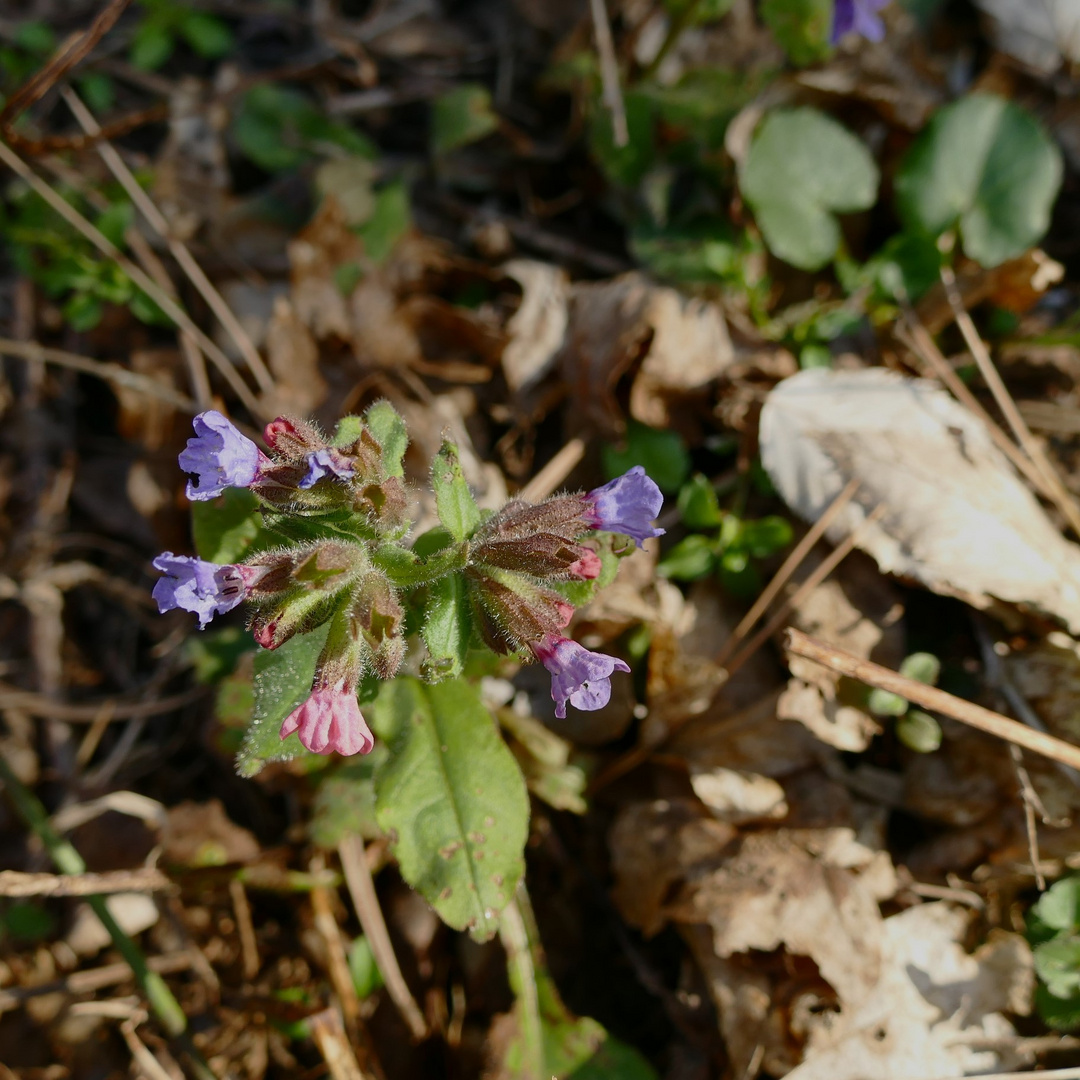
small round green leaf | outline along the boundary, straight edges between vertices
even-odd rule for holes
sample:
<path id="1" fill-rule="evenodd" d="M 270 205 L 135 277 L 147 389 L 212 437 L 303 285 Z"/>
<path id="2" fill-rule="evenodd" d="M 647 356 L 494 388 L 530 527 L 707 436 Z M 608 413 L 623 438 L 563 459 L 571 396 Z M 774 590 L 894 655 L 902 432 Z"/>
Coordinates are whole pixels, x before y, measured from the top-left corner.
<path id="1" fill-rule="evenodd" d="M 930 753 L 941 747 L 942 735 L 940 726 L 935 718 L 918 709 L 909 709 L 905 714 L 897 719 L 896 724 L 897 737 L 908 748 L 919 753 Z"/>
<path id="2" fill-rule="evenodd" d="M 996 95 L 974 94 L 938 111 L 908 152 L 895 180 L 899 213 L 910 228 L 937 236 L 958 226 L 966 254 L 989 268 L 1020 254 L 1040 239 L 1049 225 L 1050 213 L 1063 177 L 1061 153 L 1035 118 L 1020 106 Z"/>
<path id="3" fill-rule="evenodd" d="M 900 666 L 899 673 L 905 677 L 931 686 L 936 684 L 940 675 L 941 665 L 940 661 L 935 655 L 924 652 L 917 652 L 906 657 Z"/>
<path id="4" fill-rule="evenodd" d="M 742 169 L 740 188 L 753 209 L 767 245 L 774 254 L 802 270 L 815 270 L 826 264 L 836 253 L 842 236 L 835 215 L 868 209 L 876 200 L 879 178 L 878 168 L 865 145 L 840 124 L 815 108 L 777 109 L 768 115 L 757 132 Z"/>

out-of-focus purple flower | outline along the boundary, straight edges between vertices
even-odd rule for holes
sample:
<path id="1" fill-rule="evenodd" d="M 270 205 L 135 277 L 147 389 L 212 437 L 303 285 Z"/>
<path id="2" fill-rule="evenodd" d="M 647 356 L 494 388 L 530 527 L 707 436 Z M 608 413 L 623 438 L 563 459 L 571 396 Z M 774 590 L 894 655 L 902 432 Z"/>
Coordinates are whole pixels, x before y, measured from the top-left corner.
<path id="1" fill-rule="evenodd" d="M 246 437 L 220 412 L 210 410 L 195 417 L 193 421 L 195 437 L 188 440 L 186 449 L 180 453 L 178 460 L 182 470 L 198 478 L 187 483 L 187 497 L 194 501 L 205 501 L 213 498 L 229 487 L 249 487 L 257 480 L 264 456 L 255 443 Z"/>
<path id="2" fill-rule="evenodd" d="M 595 528 L 631 536 L 640 548 L 645 539 L 662 535 L 665 530 L 653 527 L 651 523 L 658 515 L 663 503 L 663 496 L 658 487 L 641 466 L 634 466 L 627 473 L 588 493 L 583 497 L 586 507 L 584 518 Z"/>
<path id="3" fill-rule="evenodd" d="M 281 726 L 280 737 L 284 739 L 296 731 L 303 746 L 314 753 L 325 755 L 335 752 L 345 756 L 369 753 L 374 745 L 374 738 L 362 716 L 354 689 L 340 685 L 315 689 L 305 701 L 288 715 Z"/>
<path id="4" fill-rule="evenodd" d="M 339 452 L 330 447 L 307 454 L 307 471 L 304 477 L 298 482 L 298 487 L 305 490 L 310 488 L 321 479 L 327 476 L 332 475 L 340 479 L 350 479 L 354 474 L 354 467 L 351 461 Z"/>
<path id="5" fill-rule="evenodd" d="M 882 41 L 885 33 L 884 25 L 877 13 L 888 4 L 890 0 L 835 0 L 834 16 L 831 37 L 831 43 L 836 45 L 845 34 L 853 32 L 873 42 Z"/>
<path id="6" fill-rule="evenodd" d="M 194 557 L 174 555 L 170 552 L 165 552 L 155 558 L 152 565 L 165 575 L 155 584 L 152 595 L 162 613 L 177 608 L 195 613 L 199 616 L 199 628 L 203 629 L 214 616 L 231 610 L 243 601 L 249 587 L 266 572 L 263 568 L 238 565 L 220 565 Z"/>
<path id="7" fill-rule="evenodd" d="M 570 701 L 575 707 L 584 711 L 593 711 L 604 707 L 611 698 L 610 676 L 616 671 L 629 672 L 630 668 L 624 661 L 606 654 L 591 652 L 572 639 L 552 635 L 540 643 L 532 645 L 533 651 L 552 677 L 552 698 L 555 703 L 555 716 L 561 719 L 566 718 L 566 702 Z"/>

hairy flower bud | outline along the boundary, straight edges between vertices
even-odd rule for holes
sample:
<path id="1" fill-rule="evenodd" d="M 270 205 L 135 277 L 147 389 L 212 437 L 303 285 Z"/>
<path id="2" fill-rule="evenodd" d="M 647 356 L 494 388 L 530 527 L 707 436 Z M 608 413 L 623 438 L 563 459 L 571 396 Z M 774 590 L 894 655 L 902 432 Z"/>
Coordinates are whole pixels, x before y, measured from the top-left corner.
<path id="1" fill-rule="evenodd" d="M 352 616 L 359 634 L 369 647 L 371 664 L 378 676 L 384 679 L 393 678 L 405 656 L 405 642 L 402 632 L 405 616 L 405 611 L 396 592 L 384 574 L 373 572 L 364 577 L 354 595 Z"/>
<path id="2" fill-rule="evenodd" d="M 586 518 L 586 509 L 580 496 L 554 496 L 536 505 L 520 500 L 512 500 L 485 522 L 478 534 L 479 539 L 518 540 L 529 538 L 541 533 L 552 534 L 568 541 L 574 541 L 595 527 Z"/>
<path id="3" fill-rule="evenodd" d="M 572 608 L 558 593 L 540 586 L 518 573 L 489 567 L 471 567 L 466 570 L 468 593 L 484 640 L 494 651 L 503 654 L 547 637 L 567 625 Z"/>
<path id="4" fill-rule="evenodd" d="M 599 575 L 600 561 L 593 549 L 566 540 L 552 533 L 538 533 L 522 539 L 489 539 L 472 544 L 469 561 L 520 572 L 539 578 L 595 577 Z"/>
<path id="5" fill-rule="evenodd" d="M 356 491 L 353 498 L 353 509 L 365 514 L 383 530 L 396 530 L 408 521 L 408 498 L 404 484 L 398 477 L 388 477 L 380 483 L 368 484 Z"/>
<path id="6" fill-rule="evenodd" d="M 326 441 L 312 425 L 297 419 L 280 416 L 268 423 L 264 429 L 263 437 L 268 447 L 281 459 L 287 461 L 296 461 L 304 458 L 310 452 L 326 446 Z"/>

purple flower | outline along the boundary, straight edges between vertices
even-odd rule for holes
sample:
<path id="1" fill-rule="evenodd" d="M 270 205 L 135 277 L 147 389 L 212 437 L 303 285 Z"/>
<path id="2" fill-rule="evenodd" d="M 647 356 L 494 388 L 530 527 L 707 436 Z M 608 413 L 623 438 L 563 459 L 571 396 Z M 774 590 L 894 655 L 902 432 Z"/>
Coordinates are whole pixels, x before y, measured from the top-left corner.
<path id="1" fill-rule="evenodd" d="M 566 718 L 566 704 L 568 700 L 577 708 L 587 712 L 605 707 L 610 699 L 611 693 L 610 677 L 615 671 L 630 672 L 629 666 L 622 660 L 605 654 L 591 652 L 574 640 L 552 635 L 540 642 L 532 644 L 533 651 L 552 676 L 552 699 L 556 702 L 555 715 L 561 719 Z"/>
<path id="2" fill-rule="evenodd" d="M 831 38 L 831 44 L 837 44 L 844 35 L 850 32 L 856 33 L 873 42 L 881 41 L 885 33 L 885 27 L 877 12 L 889 4 L 889 0 L 836 0 Z"/>
<path id="3" fill-rule="evenodd" d="M 374 739 L 361 713 L 354 690 L 342 684 L 333 688 L 326 687 L 317 689 L 283 721 L 279 735 L 283 739 L 297 731 L 303 747 L 315 753 L 325 755 L 335 752 L 345 756 L 369 753 L 374 745 Z"/>
<path id="4" fill-rule="evenodd" d="M 354 473 L 354 468 L 352 462 L 342 454 L 332 448 L 324 448 L 307 455 L 307 472 L 297 486 L 302 489 L 309 489 L 322 478 L 332 475 L 340 479 L 350 479 Z"/>
<path id="5" fill-rule="evenodd" d="M 196 475 L 197 480 L 187 482 L 187 497 L 194 501 L 205 501 L 213 498 L 229 487 L 249 487 L 258 479 L 260 467 L 265 457 L 253 441 L 242 435 L 222 413 L 210 410 L 195 417 L 192 423 L 197 437 L 188 440 L 186 448 L 178 457 L 179 465 L 185 472 Z"/>
<path id="6" fill-rule="evenodd" d="M 595 528 L 631 536 L 640 548 L 645 539 L 662 535 L 665 530 L 653 527 L 651 523 L 658 515 L 663 503 L 663 497 L 657 485 L 647 475 L 642 466 L 634 466 L 626 474 L 584 495 L 586 509 L 583 516 Z"/>
<path id="7" fill-rule="evenodd" d="M 231 610 L 243 601 L 249 588 L 265 571 L 261 568 L 236 565 L 220 565 L 193 557 L 175 555 L 170 552 L 165 552 L 155 558 L 152 565 L 165 575 L 155 584 L 152 595 L 162 613 L 177 608 L 195 613 L 199 616 L 199 628 L 203 629 L 214 616 Z"/>

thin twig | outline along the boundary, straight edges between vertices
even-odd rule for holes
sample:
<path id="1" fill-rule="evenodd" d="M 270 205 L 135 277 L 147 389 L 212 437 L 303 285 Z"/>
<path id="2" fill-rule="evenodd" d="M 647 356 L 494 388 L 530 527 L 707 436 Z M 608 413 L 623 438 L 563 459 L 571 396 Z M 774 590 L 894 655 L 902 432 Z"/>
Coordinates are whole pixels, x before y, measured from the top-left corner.
<path id="1" fill-rule="evenodd" d="M 67 897 L 124 892 L 151 892 L 172 890 L 176 885 L 159 869 L 146 867 L 132 870 L 71 875 L 59 875 L 47 873 L 27 873 L 11 870 L 0 870 L 0 897 Z"/>
<path id="2" fill-rule="evenodd" d="M 383 915 L 361 837 L 349 834 L 340 842 L 338 850 L 348 890 L 361 925 L 390 996 L 415 1040 L 420 1041 L 427 1036 L 427 1027 L 422 1014 L 403 976 L 394 951 Z"/>
<path id="3" fill-rule="evenodd" d="M 604 0 L 590 0 L 590 7 L 600 64 L 603 100 L 611 115 L 614 146 L 621 148 L 627 146 L 629 141 L 626 111 L 620 84 L 619 71 L 610 25 Z"/>
<path id="4" fill-rule="evenodd" d="M 154 282 L 152 278 L 123 253 L 65 199 L 40 177 L 4 143 L 0 141 L 0 161 L 18 175 L 59 214 L 102 253 L 117 263 L 134 283 L 147 293 L 178 326 L 189 331 L 197 340 L 201 348 L 252 415 L 258 417 L 264 417 L 262 406 L 220 348 L 199 328 L 185 311 Z"/>
<path id="5" fill-rule="evenodd" d="M 787 652 L 809 659 L 840 673 L 874 687 L 889 691 L 932 712 L 936 712 L 1053 760 L 1062 762 L 1075 768 L 1080 766 L 1080 747 L 1028 727 L 1014 720 L 936 688 L 905 677 L 894 671 L 809 636 L 793 628 L 785 630 L 784 647 Z"/>
<path id="6" fill-rule="evenodd" d="M 1051 500 L 1051 488 L 1041 473 L 1027 457 L 1005 433 L 958 376 L 912 308 L 908 306 L 905 310 L 906 328 L 897 332 L 897 337 L 930 366 L 936 376 L 954 396 L 985 424 L 993 441 L 1019 471 L 1045 499 Z"/>
<path id="7" fill-rule="evenodd" d="M 586 447 L 584 440 L 579 437 L 574 437 L 559 450 L 555 455 L 518 493 L 518 497 L 528 502 L 539 502 L 551 495 L 565 480 L 567 476 L 583 458 Z"/>
<path id="8" fill-rule="evenodd" d="M 229 883 L 229 890 L 233 905 L 241 948 L 242 964 L 245 978 L 249 981 L 254 980 L 260 969 L 259 951 L 251 913 L 251 909 L 243 883 L 234 877 Z"/>
<path id="9" fill-rule="evenodd" d="M 206 696 L 211 691 L 204 685 L 179 694 L 149 702 L 115 702 L 115 698 L 82 705 L 75 705 L 54 701 L 41 694 L 0 683 L 0 709 L 15 708 L 40 718 L 51 718 L 66 723 L 82 723 L 91 724 L 97 722 L 105 709 L 110 710 L 108 716 L 110 722 L 159 715 L 192 704 Z"/>
<path id="10" fill-rule="evenodd" d="M 0 354 L 39 364 L 51 364 L 91 375 L 129 390 L 159 399 L 187 413 L 194 413 L 197 409 L 196 403 L 188 396 L 150 377 L 130 370 L 115 362 L 101 361 L 57 349 L 43 347 L 35 341 L 24 342 L 0 337 Z"/>
<path id="11" fill-rule="evenodd" d="M 312 1038 L 322 1055 L 332 1080 L 368 1080 L 362 1069 L 351 1047 L 340 1015 L 336 1009 L 331 1008 L 313 1015 L 308 1018 Z"/>
<path id="12" fill-rule="evenodd" d="M 780 627 L 793 609 L 797 607 L 824 581 L 855 546 L 867 528 L 881 518 L 886 511 L 882 503 L 816 567 L 790 596 L 784 601 L 773 615 L 758 632 L 732 659 L 727 665 L 728 678 L 742 667 L 750 658 Z"/>
<path id="13" fill-rule="evenodd" d="M 1024 815 L 1029 858 L 1037 887 L 1040 892 L 1046 892 L 1046 881 L 1041 869 L 1041 861 L 1038 844 L 1036 813 L 1036 806 L 1041 804 L 1023 760 L 1022 752 L 1018 746 L 1010 745 L 1009 749 L 1020 789 Z"/>
<path id="14" fill-rule="evenodd" d="M 955 275 L 950 267 L 942 266 L 940 276 L 956 321 L 977 365 L 995 400 L 1020 445 L 1041 474 L 1049 487 L 1052 500 L 1069 523 L 1076 535 L 1080 538 L 1080 507 L 1061 479 L 1056 469 L 1028 427 L 996 368 L 963 303 L 956 285 Z"/>
<path id="15" fill-rule="evenodd" d="M 146 192 L 139 184 L 115 148 L 107 141 L 99 141 L 96 147 L 97 152 L 151 226 L 166 242 L 174 258 L 230 336 L 262 390 L 269 393 L 275 389 L 275 382 L 247 332 L 194 258 L 186 245 L 173 235 L 168 221 Z M 103 130 L 72 88 L 66 87 L 61 94 L 85 132 L 98 137 Z"/>
<path id="16" fill-rule="evenodd" d="M 350 971 L 340 928 L 334 913 L 330 890 L 323 887 L 315 887 L 310 892 L 315 927 L 324 941 L 327 970 L 349 1029 L 354 1029 L 360 1018 L 359 1001 Z M 326 870 L 323 854 L 318 853 L 310 860 L 309 869 L 314 875 Z"/>
<path id="17" fill-rule="evenodd" d="M 810 528 L 784 561 L 774 576 L 733 631 L 713 661 L 722 668 L 738 645 L 757 622 L 813 548 L 854 495 L 859 486 L 859 480 L 853 477 Z"/>

